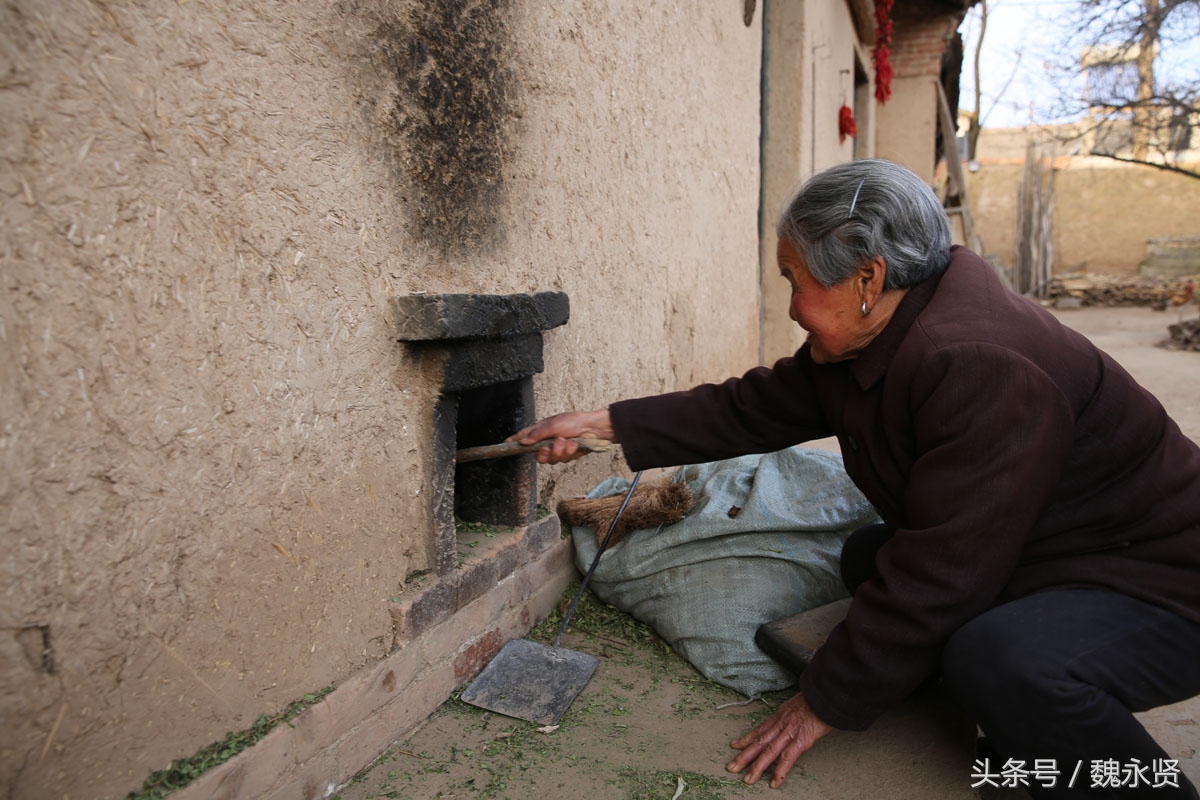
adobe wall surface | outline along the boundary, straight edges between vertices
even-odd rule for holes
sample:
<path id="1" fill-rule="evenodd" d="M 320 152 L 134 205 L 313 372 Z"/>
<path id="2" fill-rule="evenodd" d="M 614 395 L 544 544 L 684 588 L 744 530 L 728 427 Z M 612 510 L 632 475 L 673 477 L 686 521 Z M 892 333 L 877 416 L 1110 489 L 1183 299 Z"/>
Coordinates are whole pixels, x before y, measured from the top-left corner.
<path id="1" fill-rule="evenodd" d="M 764 107 L 767 121 L 763 145 L 762 268 L 762 363 L 769 365 L 779 358 L 792 355 L 803 342 L 805 334 L 788 316 L 790 291 L 777 268 L 775 225 L 779 212 L 801 182 L 820 170 L 855 158 L 856 140 L 839 136 L 838 115 L 842 104 L 855 105 L 855 63 L 869 65 L 869 56 L 861 46 L 848 4 L 807 0 L 801 3 L 767 3 L 766 75 Z M 874 141 L 875 104 L 873 100 L 856 115 L 861 141 L 857 143 L 863 156 L 869 154 Z"/>
<path id="2" fill-rule="evenodd" d="M 877 141 L 878 157 L 902 163 L 932 186 L 935 179 L 935 139 L 937 131 L 937 79 L 935 75 L 896 77 L 892 84 L 892 97 L 879 111 L 879 135 Z"/>
<path id="3" fill-rule="evenodd" d="M 1134 275 L 1146 255 L 1148 239 L 1196 235 L 1200 208 L 1200 182 L 1185 176 L 1172 174 L 1147 166 L 1130 166 L 1095 157 L 1072 156 L 1055 159 L 1054 272 L 1060 274 L 1079 271 Z M 999 148 L 993 152 L 989 130 L 984 131 L 979 143 L 979 170 L 965 174 L 975 226 L 982 238 L 985 250 L 1006 266 L 1014 262 L 1016 208 L 1023 172 L 1023 151 L 1015 158 L 1010 129 L 995 131 Z"/>
<path id="4" fill-rule="evenodd" d="M 406 578 L 430 568 L 430 429 L 437 388 L 393 334 L 388 299 L 411 292 L 568 292 L 571 322 L 545 335 L 545 372 L 534 379 L 539 414 L 587 407 L 737 373 L 756 360 L 759 22 L 744 26 L 741 2 L 704 5 L 681 12 L 634 2 L 501 0 L 479 5 L 369 0 L 298 4 L 277 0 L 115 4 L 20 0 L 0 8 L 0 488 L 5 596 L 0 617 L 0 791 L 14 797 L 120 797 L 169 762 L 380 660 L 394 641 L 387 601 L 404 593 Z M 539 473 L 541 500 L 577 493 L 624 465 L 615 453 Z"/>

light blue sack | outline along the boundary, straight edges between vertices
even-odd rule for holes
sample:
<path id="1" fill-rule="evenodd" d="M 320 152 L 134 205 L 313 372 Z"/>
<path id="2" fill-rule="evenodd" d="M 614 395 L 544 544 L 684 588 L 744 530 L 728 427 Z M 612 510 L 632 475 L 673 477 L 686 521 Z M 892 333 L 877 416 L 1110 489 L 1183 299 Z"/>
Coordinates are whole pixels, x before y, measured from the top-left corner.
<path id="1" fill-rule="evenodd" d="M 847 595 L 840 579 L 839 560 L 842 542 L 855 529 L 879 520 L 875 511 L 846 475 L 839 454 L 794 446 L 778 452 L 681 467 L 672 479 L 688 483 L 696 503 L 683 521 L 659 528 L 630 531 L 604 554 L 590 584 L 597 597 L 650 625 L 683 657 L 710 679 L 749 696 L 788 687 L 795 677 L 760 651 L 753 641 L 755 632 L 761 624 L 835 601 Z M 598 550 L 593 528 L 571 527 L 579 568 L 586 571 Z M 625 492 L 630 482 L 616 476 L 597 485 L 587 496 L 597 498 Z"/>

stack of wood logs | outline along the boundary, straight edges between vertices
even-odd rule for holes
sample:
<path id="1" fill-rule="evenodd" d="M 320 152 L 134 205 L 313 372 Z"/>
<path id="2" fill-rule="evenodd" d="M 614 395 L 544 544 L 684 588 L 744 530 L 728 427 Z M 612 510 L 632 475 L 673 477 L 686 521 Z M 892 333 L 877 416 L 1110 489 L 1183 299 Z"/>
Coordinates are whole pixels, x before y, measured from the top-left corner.
<path id="1" fill-rule="evenodd" d="M 1053 277 L 1047 286 L 1047 304 L 1058 308 L 1088 306 L 1147 306 L 1161 310 L 1165 309 L 1170 296 L 1186 282 L 1189 278 L 1169 277 L 1124 276 L 1089 273 L 1071 273 Z M 1200 276 L 1194 276 L 1190 279 L 1200 285 Z"/>

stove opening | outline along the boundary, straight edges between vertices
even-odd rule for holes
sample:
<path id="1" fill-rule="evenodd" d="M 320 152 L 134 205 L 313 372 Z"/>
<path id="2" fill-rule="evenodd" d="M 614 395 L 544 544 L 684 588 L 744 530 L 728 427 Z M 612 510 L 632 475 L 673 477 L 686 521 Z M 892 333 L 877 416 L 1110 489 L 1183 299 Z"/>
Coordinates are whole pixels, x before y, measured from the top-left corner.
<path id="1" fill-rule="evenodd" d="M 526 525 L 533 521 L 536 509 L 535 493 L 536 467 L 533 456 L 527 455 L 478 461 L 456 465 L 454 477 L 454 513 L 457 518 L 470 522 L 515 526 Z M 531 379 L 526 378 L 462 391 L 458 396 L 456 435 L 456 449 L 497 444 L 532 421 L 533 395 Z"/>

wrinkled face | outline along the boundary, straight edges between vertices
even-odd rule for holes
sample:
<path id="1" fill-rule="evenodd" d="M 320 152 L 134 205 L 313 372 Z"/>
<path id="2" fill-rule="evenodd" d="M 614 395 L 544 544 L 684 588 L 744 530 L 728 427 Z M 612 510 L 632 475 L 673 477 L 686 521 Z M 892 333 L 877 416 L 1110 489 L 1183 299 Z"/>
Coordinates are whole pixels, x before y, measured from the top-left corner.
<path id="1" fill-rule="evenodd" d="M 857 280 L 853 278 L 826 288 L 812 276 L 802 258 L 793 245 L 784 238 L 780 238 L 777 247 L 777 260 L 781 273 L 791 286 L 789 316 L 807 332 L 813 358 L 816 363 L 831 363 L 851 358 L 865 345 L 864 336 L 866 325 L 861 311 L 862 299 Z"/>

